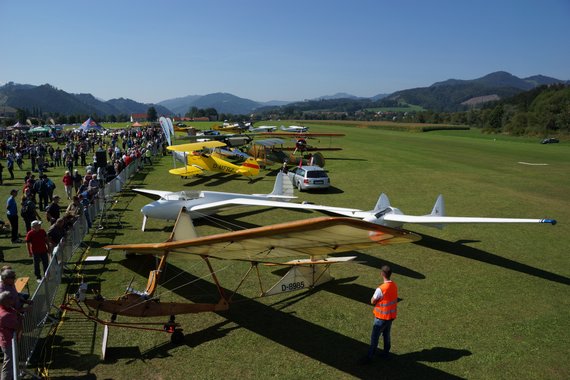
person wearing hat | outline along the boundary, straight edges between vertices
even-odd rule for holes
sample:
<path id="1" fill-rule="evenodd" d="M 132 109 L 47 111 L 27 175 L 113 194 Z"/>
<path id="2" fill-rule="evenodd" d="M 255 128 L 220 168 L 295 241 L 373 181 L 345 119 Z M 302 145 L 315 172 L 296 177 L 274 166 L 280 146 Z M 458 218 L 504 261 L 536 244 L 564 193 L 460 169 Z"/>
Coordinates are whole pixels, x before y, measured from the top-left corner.
<path id="1" fill-rule="evenodd" d="M 38 283 L 41 282 L 42 276 L 42 272 L 40 272 L 40 262 L 43 264 L 44 274 L 47 269 L 49 262 L 48 251 L 49 253 L 49 244 L 45 230 L 41 228 L 41 221 L 37 220 L 31 221 L 31 230 L 27 233 L 26 238 L 27 245 L 29 256 L 33 257 L 34 267 L 34 273 Z"/>
<path id="2" fill-rule="evenodd" d="M 18 213 L 16 197 L 19 190 L 13 188 L 10 192 L 10 196 L 7 201 L 6 205 L 7 213 L 7 219 L 9 220 L 11 228 L 11 239 L 12 243 L 19 243 L 23 242 L 19 239 L 18 222 Z"/>
<path id="3" fill-rule="evenodd" d="M 68 170 L 67 170 L 62 178 L 62 180 L 67 195 L 67 199 L 71 199 L 72 195 L 73 183 L 73 178 Z"/>
<path id="4" fill-rule="evenodd" d="M 46 208 L 46 219 L 53 225 L 60 216 L 60 209 L 59 202 L 60 198 L 58 195 L 54 195 L 52 203 Z"/>

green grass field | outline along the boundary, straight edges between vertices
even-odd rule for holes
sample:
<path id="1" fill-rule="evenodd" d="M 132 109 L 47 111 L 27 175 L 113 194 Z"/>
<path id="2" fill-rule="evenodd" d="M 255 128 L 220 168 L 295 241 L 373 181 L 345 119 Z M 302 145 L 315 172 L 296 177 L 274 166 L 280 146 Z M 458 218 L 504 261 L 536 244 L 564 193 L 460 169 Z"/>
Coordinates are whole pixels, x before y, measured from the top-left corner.
<path id="1" fill-rule="evenodd" d="M 299 200 L 337 206 L 371 209 L 382 191 L 388 195 L 393 205 L 410 214 L 428 214 L 440 192 L 445 198 L 448 215 L 473 216 L 556 218 L 558 225 L 453 225 L 441 230 L 411 225 L 407 228 L 423 235 L 419 243 L 377 248 L 355 253 L 361 263 L 333 267 L 335 281 L 314 290 L 259 299 L 256 277 L 249 277 L 228 312 L 177 316 L 185 332 L 185 343 L 174 347 L 166 333 L 111 327 L 109 342 L 110 360 L 100 361 L 102 327 L 69 312 L 52 331 L 52 346 L 39 346 L 38 365 L 50 378 L 155 379 L 204 378 L 377 378 L 562 379 L 570 377 L 569 350 L 570 266 L 567 255 L 570 241 L 570 147 L 566 144 L 541 145 L 534 139 L 484 135 L 475 130 L 414 133 L 331 124 L 308 124 L 312 131 L 340 132 L 347 135 L 332 142 L 343 147 L 343 151 L 324 153 L 333 188 L 327 193 L 299 193 Z M 140 231 L 142 217 L 139 210 L 149 199 L 126 190 L 114 205 L 107 228 L 87 237 L 87 255 L 102 254 L 101 246 L 111 243 L 157 242 L 167 239 L 173 223 L 150 220 L 144 233 Z M 386 263 L 392 266 L 402 300 L 392 331 L 393 359 L 362 367 L 356 362 L 367 350 L 373 314 L 368 302 L 379 281 L 379 267 Z M 169 190 L 209 190 L 254 193 L 271 192 L 275 173 L 266 171 L 251 185 L 245 178 L 217 176 L 182 180 L 167 173 L 173 162 L 169 156 L 135 176 L 129 187 Z M 185 257 L 171 257 L 160 291 L 163 301 L 216 302 L 216 290 L 202 262 Z M 120 296 L 132 278 L 134 288 L 143 289 L 155 259 L 140 257 L 129 259 L 119 253 L 112 253 L 105 268 L 84 268 L 80 272 L 88 283 L 108 297 Z M 320 215 L 281 210 L 239 209 L 228 210 L 212 222 L 197 221 L 199 234 L 222 232 L 223 228 L 252 227 Z M 249 266 L 244 263 L 218 261 L 213 263 L 222 285 L 232 292 Z M 22 246 L 13 248 L 6 237 L 0 243 L 8 262 L 16 267 L 19 275 L 32 275 L 33 269 Z M 261 267 L 265 290 L 284 272 Z M 11 182 L 0 188 L 2 199 L 6 199 Z M 18 188 L 24 174 L 18 171 Z M 548 164 L 535 166 L 518 163 Z M 57 182 L 60 194 L 63 186 Z"/>

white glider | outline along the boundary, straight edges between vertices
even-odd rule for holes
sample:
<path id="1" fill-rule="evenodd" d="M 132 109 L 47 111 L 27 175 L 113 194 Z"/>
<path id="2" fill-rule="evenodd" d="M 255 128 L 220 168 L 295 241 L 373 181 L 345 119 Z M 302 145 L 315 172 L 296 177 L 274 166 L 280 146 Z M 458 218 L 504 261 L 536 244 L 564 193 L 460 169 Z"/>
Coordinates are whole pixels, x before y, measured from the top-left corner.
<path id="1" fill-rule="evenodd" d="M 443 196 L 439 195 L 430 214 L 420 216 L 404 214 L 400 209 L 391 206 L 389 199 L 384 193 L 381 194 L 373 210 L 367 211 L 351 208 L 336 207 L 306 203 L 287 202 L 294 198 L 292 184 L 281 171 L 277 176 L 272 194 L 256 194 L 248 195 L 208 191 L 192 192 L 170 192 L 140 189 L 134 189 L 138 192 L 158 195 L 161 199 L 144 206 L 141 210 L 144 216 L 143 225 L 143 231 L 148 218 L 175 220 L 181 207 L 186 207 L 192 218 L 194 219 L 213 214 L 225 208 L 237 206 L 256 206 L 320 211 L 325 213 L 346 216 L 393 228 L 400 228 L 406 223 L 427 225 L 441 229 L 445 224 L 458 223 L 543 223 L 556 224 L 556 220 L 552 219 L 497 218 L 485 217 L 461 217 L 445 216 L 445 208 Z"/>

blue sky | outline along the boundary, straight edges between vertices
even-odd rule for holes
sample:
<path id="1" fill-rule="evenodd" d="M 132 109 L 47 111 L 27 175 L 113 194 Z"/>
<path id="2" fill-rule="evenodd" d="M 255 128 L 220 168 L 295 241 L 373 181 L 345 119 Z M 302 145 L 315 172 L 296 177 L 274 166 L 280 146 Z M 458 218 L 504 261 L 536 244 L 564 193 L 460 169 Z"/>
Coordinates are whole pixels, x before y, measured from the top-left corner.
<path id="1" fill-rule="evenodd" d="M 0 55 L 0 85 L 10 81 L 37 85 L 48 83 L 67 92 L 92 94 L 105 100 L 122 97 L 142 102 L 156 102 L 177 97 L 223 92 L 258 101 L 281 100 L 301 100 L 342 92 L 366 97 L 409 88 L 426 86 L 448 79 L 473 79 L 501 69 L 520 77 L 542 74 L 560 79 L 570 80 L 570 0 L 483 0 L 473 1 L 451 0 L 416 1 L 400 0 L 303 0 L 274 1 L 270 0 L 160 0 L 104 0 L 92 1 L 0 0 L 2 51 Z"/>

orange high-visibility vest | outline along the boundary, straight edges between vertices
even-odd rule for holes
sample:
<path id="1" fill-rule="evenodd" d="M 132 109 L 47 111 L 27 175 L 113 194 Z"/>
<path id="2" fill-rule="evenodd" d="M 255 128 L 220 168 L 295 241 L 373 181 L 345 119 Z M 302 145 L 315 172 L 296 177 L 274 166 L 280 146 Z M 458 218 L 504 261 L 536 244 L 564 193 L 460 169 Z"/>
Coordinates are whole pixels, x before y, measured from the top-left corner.
<path id="1" fill-rule="evenodd" d="M 376 303 L 373 312 L 376 318 L 386 320 L 391 320 L 396 318 L 397 314 L 398 293 L 397 286 L 394 282 L 387 282 L 380 285 L 379 288 L 381 289 L 383 296 L 381 300 Z"/>

